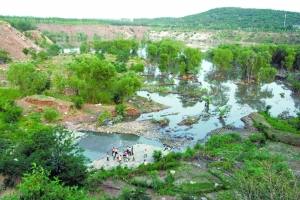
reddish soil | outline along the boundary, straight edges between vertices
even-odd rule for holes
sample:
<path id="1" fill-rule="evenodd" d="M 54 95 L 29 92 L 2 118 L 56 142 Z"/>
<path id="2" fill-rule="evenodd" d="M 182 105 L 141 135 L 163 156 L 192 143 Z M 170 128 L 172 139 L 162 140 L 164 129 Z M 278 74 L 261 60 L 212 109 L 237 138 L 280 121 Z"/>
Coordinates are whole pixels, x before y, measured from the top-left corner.
<path id="1" fill-rule="evenodd" d="M 16 101 L 17 105 L 23 108 L 25 113 L 40 112 L 44 112 L 46 106 L 48 108 L 55 107 L 57 111 L 61 113 L 59 120 L 65 123 L 69 123 L 75 125 L 82 123 L 91 123 L 96 122 L 98 116 L 104 109 L 108 109 L 112 116 L 116 116 L 115 110 L 115 106 L 111 105 L 112 106 L 103 106 L 99 104 L 85 104 L 82 108 L 78 110 L 73 108 L 73 109 L 70 108 L 71 102 L 59 100 L 51 97 L 42 98 L 33 96 L 34 97 L 27 97 L 17 100 Z M 136 116 L 142 114 L 137 109 L 127 104 L 127 109 L 126 111 L 129 116 Z"/>
<path id="2" fill-rule="evenodd" d="M 140 26 L 122 26 L 100 25 L 81 25 L 69 26 L 50 24 L 38 24 L 37 26 L 40 31 L 42 32 L 46 30 L 50 32 L 66 32 L 70 37 L 75 36 L 78 31 L 78 33 L 82 32 L 88 35 L 88 40 L 93 40 L 94 33 L 100 36 L 102 40 L 110 40 L 118 38 L 131 39 L 135 37 L 137 38 L 135 39 L 141 40 L 146 32 L 148 31 L 148 27 Z M 71 45 L 78 46 L 82 43 L 81 42 L 77 44 L 73 44 Z"/>
<path id="3" fill-rule="evenodd" d="M 35 43 L 30 40 L 29 40 L 20 32 L 7 23 L 3 23 L 5 24 L 0 25 L 0 50 L 4 50 L 10 53 L 10 57 L 17 59 L 22 58 L 26 58 L 27 56 L 22 52 L 23 48 L 33 48 L 37 51 L 38 51 L 42 50 Z"/>

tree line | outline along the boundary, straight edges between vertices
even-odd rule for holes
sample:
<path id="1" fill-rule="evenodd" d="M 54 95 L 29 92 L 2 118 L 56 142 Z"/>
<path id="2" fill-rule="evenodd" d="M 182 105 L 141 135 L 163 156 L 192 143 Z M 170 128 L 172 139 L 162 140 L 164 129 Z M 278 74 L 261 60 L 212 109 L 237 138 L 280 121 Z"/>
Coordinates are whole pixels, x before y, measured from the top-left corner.
<path id="1" fill-rule="evenodd" d="M 261 82 L 270 82 L 274 80 L 278 70 L 280 72 L 285 72 L 289 75 L 295 74 L 300 68 L 300 47 L 298 46 L 279 45 L 269 44 L 265 44 L 249 46 L 242 46 L 238 44 L 223 44 L 215 48 L 210 50 L 206 52 L 206 58 L 210 59 L 217 69 L 218 73 L 224 73 L 230 71 L 234 69 L 240 69 L 242 76 L 242 78 L 248 82 L 252 81 Z M 297 93 L 300 88 L 298 88 L 298 81 L 294 79 L 293 84 L 295 90 Z"/>
<path id="2" fill-rule="evenodd" d="M 43 23 L 66 25 L 93 25 L 97 24 L 106 25 L 123 25 L 142 26 L 184 28 L 196 28 L 201 29 L 201 28 L 222 30 L 227 29 L 251 29 L 275 31 L 284 30 L 296 30 L 294 25 L 299 25 L 300 17 L 300 13 L 296 12 L 282 11 L 278 10 L 229 7 L 222 8 L 216 8 L 200 13 L 177 18 L 167 17 L 150 19 L 146 18 L 139 18 L 132 21 L 128 20 L 95 19 L 75 19 L 55 18 L 57 17 L 50 18 L 28 17 L 6 16 L 0 16 L 0 19 L 7 21 L 19 30 L 25 31 L 26 30 L 35 30 L 36 24 Z"/>

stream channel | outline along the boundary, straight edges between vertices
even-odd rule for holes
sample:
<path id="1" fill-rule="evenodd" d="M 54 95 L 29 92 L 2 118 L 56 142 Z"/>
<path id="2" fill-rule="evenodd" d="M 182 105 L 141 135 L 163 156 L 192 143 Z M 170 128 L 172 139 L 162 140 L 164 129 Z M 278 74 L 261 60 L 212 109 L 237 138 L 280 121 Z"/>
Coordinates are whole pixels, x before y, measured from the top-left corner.
<path id="1" fill-rule="evenodd" d="M 211 76 L 214 72 L 212 63 L 207 61 L 203 60 L 201 70 L 194 80 L 186 81 L 179 80 L 171 74 L 163 76 L 159 73 L 157 68 L 150 66 L 146 67 L 147 74 L 153 72 L 154 76 L 146 76 L 148 84 L 158 84 L 173 80 L 174 84 L 166 87 L 178 92 L 175 94 L 168 94 L 156 92 L 152 93 L 145 91 L 137 91 L 138 95 L 152 100 L 159 103 L 170 106 L 170 108 L 157 112 L 143 114 L 135 120 L 160 119 L 167 117 L 170 121 L 168 126 L 159 130 L 160 134 L 164 135 L 165 139 L 172 137 L 186 137 L 192 144 L 202 139 L 211 131 L 226 125 L 232 125 L 238 128 L 242 128 L 244 124 L 240 119 L 252 112 L 265 109 L 268 104 L 272 106 L 270 111 L 271 115 L 276 116 L 284 111 L 289 113 L 289 115 L 296 116 L 296 110 L 298 110 L 300 105 L 300 96 L 292 93 L 282 82 L 278 81 L 268 84 L 252 84 L 247 86 L 235 84 L 239 81 L 237 73 L 227 74 L 225 79 L 212 79 Z M 79 146 L 85 150 L 84 155 L 92 160 L 97 160 L 113 147 L 123 149 L 127 146 L 139 143 L 144 143 L 156 146 L 163 146 L 161 142 L 134 135 L 126 134 L 111 134 L 87 132 L 89 133 L 82 133 L 82 137 L 79 141 Z M 181 95 L 183 91 L 195 91 L 203 88 L 207 88 L 210 96 L 212 97 L 209 109 L 206 109 L 205 102 L 201 100 L 201 97 L 192 98 Z M 198 122 L 190 126 L 180 126 L 177 124 L 189 116 L 194 116 L 199 118 Z M 219 120 L 219 114 L 218 107 L 222 109 L 226 107 L 228 110 L 223 120 Z M 284 93 L 284 97 L 281 97 L 280 93 Z"/>

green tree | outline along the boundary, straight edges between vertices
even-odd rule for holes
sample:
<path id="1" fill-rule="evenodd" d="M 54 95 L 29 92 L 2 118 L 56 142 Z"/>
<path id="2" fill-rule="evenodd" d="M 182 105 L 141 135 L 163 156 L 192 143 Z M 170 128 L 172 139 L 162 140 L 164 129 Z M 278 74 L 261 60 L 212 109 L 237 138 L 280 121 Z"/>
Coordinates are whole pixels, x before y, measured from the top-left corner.
<path id="1" fill-rule="evenodd" d="M 75 186 L 71 187 L 62 185 L 58 178 L 50 179 L 50 173 L 41 166 L 37 167 L 35 163 L 33 163 L 33 168 L 31 173 L 26 173 L 22 178 L 22 182 L 18 186 L 18 192 L 20 196 L 19 199 L 39 199 L 60 200 L 58 199 L 65 200 L 82 200 L 89 199 L 87 195 L 83 189 L 79 189 Z"/>
<path id="2" fill-rule="evenodd" d="M 132 39 L 131 42 L 131 46 L 132 54 L 135 55 L 136 55 L 140 45 L 137 39 Z"/>
<path id="3" fill-rule="evenodd" d="M 142 84 L 142 83 L 137 76 L 135 72 L 131 71 L 126 72 L 126 73 L 119 77 L 119 82 L 118 80 L 115 84 L 114 91 L 114 101 L 117 105 L 118 104 L 122 103 L 125 98 L 129 96 L 134 94 L 137 90 L 141 88 Z"/>
<path id="4" fill-rule="evenodd" d="M 79 50 L 80 48 L 80 53 L 87 53 L 89 50 L 89 46 L 87 42 L 83 42 L 80 46 Z"/>
<path id="5" fill-rule="evenodd" d="M 131 66 L 130 70 L 132 70 L 136 72 L 144 72 L 145 68 L 144 69 L 144 64 L 139 63 L 137 64 L 131 64 Z"/>
<path id="6" fill-rule="evenodd" d="M 70 73 L 68 82 L 71 87 L 78 91 L 78 95 L 82 97 L 86 102 L 99 103 L 99 98 L 100 100 L 99 93 L 102 92 L 111 92 L 112 90 L 113 84 L 117 78 L 117 74 L 115 69 L 113 65 L 105 60 L 100 60 L 95 56 L 88 57 L 88 56 L 83 55 L 74 59 L 70 65 L 70 69 L 71 73 Z"/>
<path id="7" fill-rule="evenodd" d="M 129 60 L 130 54 L 130 49 L 122 49 L 124 50 L 119 50 L 117 54 L 116 61 L 120 62 L 124 62 L 125 63 Z"/>
<path id="8" fill-rule="evenodd" d="M 245 78 L 247 78 L 249 83 L 251 79 L 251 72 L 255 65 L 255 63 L 256 55 L 254 51 L 246 47 L 247 48 L 244 48 L 240 54 L 239 59 L 239 63 L 240 63 L 243 70 L 244 79 Z"/>
<path id="9" fill-rule="evenodd" d="M 44 112 L 43 117 L 47 122 L 54 122 L 58 119 L 59 113 L 56 109 L 57 108 L 54 107 L 50 108 L 46 108 Z"/>
<path id="10" fill-rule="evenodd" d="M 41 126 L 29 130 L 23 134 L 27 137 L 17 143 L 19 145 L 15 145 L 11 151 L 7 151 L 1 155 L 0 173 L 12 177 L 16 177 L 31 171 L 31 163 L 37 163 L 50 173 L 50 178 L 58 177 L 65 185 L 72 186 L 77 186 L 81 187 L 85 185 L 85 181 L 88 175 L 86 163 L 89 160 L 82 154 L 83 150 L 78 147 L 78 143 L 74 142 L 74 138 L 73 133 L 61 128 L 53 128 L 49 126 Z"/>
<path id="11" fill-rule="evenodd" d="M 295 60 L 296 53 L 294 48 L 290 47 L 286 49 L 287 55 L 285 58 L 285 64 L 287 68 L 288 72 L 289 70 L 290 72 L 293 67 L 293 64 Z"/>
<path id="12" fill-rule="evenodd" d="M 100 125 L 104 122 L 110 119 L 111 118 L 111 114 L 110 113 L 108 110 L 109 109 L 104 109 L 104 110 L 98 117 L 98 122 Z"/>
<path id="13" fill-rule="evenodd" d="M 224 72 L 230 70 L 232 66 L 233 59 L 233 55 L 231 50 L 229 49 L 223 49 L 219 48 L 214 51 L 213 52 L 213 57 L 212 62 L 215 66 L 216 65 L 220 72 Z"/>
<path id="14" fill-rule="evenodd" d="M 48 59 L 49 58 L 48 54 L 44 51 L 43 50 L 41 51 L 37 54 L 37 57 L 38 61 L 43 61 Z"/>
<path id="15" fill-rule="evenodd" d="M 43 92 L 45 89 L 49 89 L 50 83 L 49 85 L 50 81 L 49 74 L 45 73 L 46 72 L 36 70 L 34 64 L 30 63 L 13 63 L 7 72 L 7 79 L 12 83 L 10 84 L 19 86 L 20 93 L 25 96 L 26 95 L 30 95 Z"/>
<path id="16" fill-rule="evenodd" d="M 182 56 L 181 57 L 183 61 L 184 61 L 186 66 L 185 71 L 186 73 L 197 72 L 199 71 L 197 69 L 201 66 L 201 62 L 203 58 L 203 56 L 202 52 L 198 49 L 193 48 L 189 47 L 186 47 L 184 51 Z M 182 67 L 181 65 L 180 67 Z"/>
<path id="17" fill-rule="evenodd" d="M 61 50 L 61 49 L 58 45 L 54 44 L 50 45 L 47 49 L 47 54 L 52 57 L 55 56 L 59 55 L 59 54 Z"/>
<path id="18" fill-rule="evenodd" d="M 187 70 L 186 64 L 183 60 L 180 64 L 180 75 L 182 76 L 186 75 L 186 70 L 187 72 L 186 68 Z"/>

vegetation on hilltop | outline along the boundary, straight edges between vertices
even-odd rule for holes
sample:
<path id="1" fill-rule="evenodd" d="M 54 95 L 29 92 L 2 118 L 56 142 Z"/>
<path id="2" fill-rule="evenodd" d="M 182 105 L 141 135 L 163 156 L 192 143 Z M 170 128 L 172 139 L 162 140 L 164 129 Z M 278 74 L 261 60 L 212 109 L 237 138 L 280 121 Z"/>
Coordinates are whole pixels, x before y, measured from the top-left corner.
<path id="1" fill-rule="evenodd" d="M 205 12 L 178 18 L 173 18 L 169 17 L 149 19 L 145 18 L 134 19 L 133 21 L 127 20 L 96 19 L 75 19 L 53 18 L 24 17 L 6 16 L 0 16 L 0 19 L 7 21 L 13 25 L 13 26 L 22 31 L 35 29 L 35 25 L 41 23 L 45 23 L 67 25 L 92 25 L 96 24 L 109 25 L 125 25 L 163 27 L 175 27 L 199 29 L 203 28 L 210 29 L 216 29 L 220 30 L 225 29 L 236 29 L 240 28 L 243 29 L 270 30 L 275 31 L 285 29 L 292 30 L 294 25 L 299 25 L 300 17 L 300 13 L 294 12 L 265 9 L 242 8 L 232 7 L 225 7 L 223 8 L 217 8 L 209 10 Z M 284 19 L 286 14 L 286 20 Z"/>

